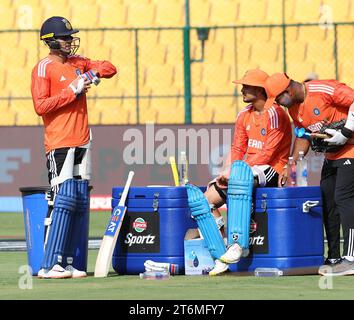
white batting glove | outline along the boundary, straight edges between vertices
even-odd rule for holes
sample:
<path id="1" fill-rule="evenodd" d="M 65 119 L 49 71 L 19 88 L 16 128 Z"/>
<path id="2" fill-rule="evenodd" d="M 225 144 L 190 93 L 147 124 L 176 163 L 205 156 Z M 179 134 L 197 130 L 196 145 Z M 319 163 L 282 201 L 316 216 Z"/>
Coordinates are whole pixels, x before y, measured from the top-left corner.
<path id="1" fill-rule="evenodd" d="M 84 89 L 85 79 L 81 77 L 79 77 L 70 83 L 69 88 L 73 90 L 74 94 L 77 95 L 81 93 Z"/>
<path id="2" fill-rule="evenodd" d="M 329 145 L 344 145 L 348 140 L 348 138 L 342 134 L 342 132 L 338 130 L 332 129 L 327 129 L 324 131 L 333 137 L 325 139 L 324 140 L 326 143 L 327 141 Z"/>

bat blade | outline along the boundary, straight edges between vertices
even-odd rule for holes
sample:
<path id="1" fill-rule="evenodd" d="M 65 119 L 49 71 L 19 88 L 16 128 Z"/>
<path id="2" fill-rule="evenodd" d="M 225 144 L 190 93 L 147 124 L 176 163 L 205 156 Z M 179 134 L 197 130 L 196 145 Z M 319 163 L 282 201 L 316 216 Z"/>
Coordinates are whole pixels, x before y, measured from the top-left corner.
<path id="1" fill-rule="evenodd" d="M 94 275 L 96 277 L 107 277 L 113 252 L 120 230 L 126 211 L 126 207 L 118 206 L 114 208 L 113 213 L 106 229 L 100 248 L 96 262 L 95 270 Z"/>
<path id="2" fill-rule="evenodd" d="M 118 204 L 114 209 L 109 222 L 106 228 L 96 261 L 95 269 L 94 273 L 94 277 L 107 277 L 109 271 L 110 265 L 112 259 L 113 251 L 115 247 L 121 227 L 126 211 L 125 201 L 128 193 L 129 188 L 134 172 L 130 171 L 129 175 L 120 200 Z"/>

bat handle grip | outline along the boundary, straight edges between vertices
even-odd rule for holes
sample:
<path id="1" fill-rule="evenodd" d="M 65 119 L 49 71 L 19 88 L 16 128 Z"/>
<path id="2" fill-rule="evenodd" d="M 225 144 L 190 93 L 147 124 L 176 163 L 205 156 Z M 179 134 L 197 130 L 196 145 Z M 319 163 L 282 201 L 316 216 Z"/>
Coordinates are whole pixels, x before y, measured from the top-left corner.
<path id="1" fill-rule="evenodd" d="M 119 206 L 124 206 L 126 200 L 130 185 L 134 175 L 134 171 L 130 171 L 128 175 L 128 176 L 123 192 L 119 202 Z"/>

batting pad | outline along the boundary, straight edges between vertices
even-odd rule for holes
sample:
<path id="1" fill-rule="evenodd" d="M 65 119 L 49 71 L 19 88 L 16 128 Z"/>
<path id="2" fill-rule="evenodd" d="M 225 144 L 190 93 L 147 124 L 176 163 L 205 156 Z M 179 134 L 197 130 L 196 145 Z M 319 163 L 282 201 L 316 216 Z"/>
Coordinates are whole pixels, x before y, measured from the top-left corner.
<path id="1" fill-rule="evenodd" d="M 214 259 L 219 259 L 226 251 L 225 245 L 221 235 L 214 218 L 210 211 L 209 204 L 202 191 L 198 187 L 188 184 L 187 185 L 188 203 L 190 208 L 192 217 L 195 219 L 208 248 L 211 255 Z"/>
<path id="2" fill-rule="evenodd" d="M 77 182 L 73 179 L 68 179 L 60 185 L 59 191 L 55 197 L 54 206 L 52 213 L 52 221 L 49 229 L 48 240 L 46 245 L 43 259 L 42 268 L 46 269 L 50 269 L 57 263 L 61 264 L 63 261 L 63 256 L 68 245 L 69 236 L 72 232 L 72 226 L 73 214 L 75 214 L 77 203 Z"/>
<path id="3" fill-rule="evenodd" d="M 72 217 L 72 223 L 70 227 L 70 232 L 68 236 L 67 244 L 65 248 L 64 258 L 64 263 L 71 264 L 73 263 L 73 258 L 76 254 L 75 249 L 78 248 L 84 248 L 86 244 L 80 245 L 80 241 L 86 241 L 88 240 L 86 235 L 87 231 L 82 228 L 88 227 L 88 223 L 85 223 L 85 220 L 88 219 L 90 201 L 89 197 L 88 180 L 75 180 L 77 187 L 77 204 L 75 213 Z"/>
<path id="4" fill-rule="evenodd" d="M 228 246 L 236 242 L 244 249 L 248 249 L 249 245 L 249 240 L 250 220 L 252 204 L 252 197 L 254 178 L 251 168 L 245 162 L 237 160 L 232 163 L 228 186 L 227 195 L 228 217 L 227 234 L 228 242 Z"/>

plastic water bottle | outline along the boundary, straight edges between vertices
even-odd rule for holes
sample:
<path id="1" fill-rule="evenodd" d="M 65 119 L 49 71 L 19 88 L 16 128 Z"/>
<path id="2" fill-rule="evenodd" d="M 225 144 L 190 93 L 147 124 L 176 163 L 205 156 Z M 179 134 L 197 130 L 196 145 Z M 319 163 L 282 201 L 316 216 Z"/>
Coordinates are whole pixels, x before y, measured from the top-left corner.
<path id="1" fill-rule="evenodd" d="M 145 271 L 144 273 L 140 273 L 139 276 L 141 279 L 152 280 L 165 280 L 170 278 L 170 273 L 167 271 Z"/>
<path id="2" fill-rule="evenodd" d="M 296 166 L 297 170 L 296 175 L 296 180 L 297 186 L 307 186 L 308 184 L 307 177 L 308 179 L 308 163 L 307 159 L 305 159 L 303 150 L 299 152 L 299 157 Z"/>
<path id="3" fill-rule="evenodd" d="M 297 178 L 296 177 L 297 173 L 297 169 L 296 164 L 293 157 L 289 157 L 288 164 L 288 186 L 292 187 L 296 186 L 296 182 Z"/>
<path id="4" fill-rule="evenodd" d="M 183 186 L 187 184 L 188 182 L 188 162 L 185 150 L 180 152 L 179 167 L 179 181 L 181 186 Z"/>
<path id="5" fill-rule="evenodd" d="M 283 275 L 283 271 L 278 269 L 279 268 L 264 268 L 260 267 L 255 269 L 254 274 L 257 277 L 278 277 Z"/>

